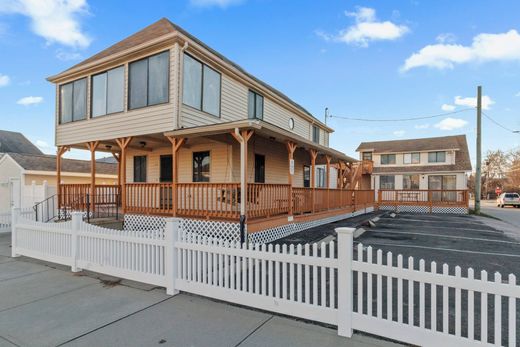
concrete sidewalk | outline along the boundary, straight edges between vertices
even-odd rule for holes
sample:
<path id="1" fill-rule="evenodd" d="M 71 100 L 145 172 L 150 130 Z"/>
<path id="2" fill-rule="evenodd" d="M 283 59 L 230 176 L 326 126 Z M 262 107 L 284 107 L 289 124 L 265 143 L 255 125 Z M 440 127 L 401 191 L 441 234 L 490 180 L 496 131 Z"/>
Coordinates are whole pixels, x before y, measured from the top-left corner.
<path id="1" fill-rule="evenodd" d="M 397 346 L 393 343 L 367 336 L 355 334 L 351 340 L 339 337 L 336 330 L 324 327 L 186 294 L 182 294 L 172 297 L 166 295 L 164 289 L 151 287 L 133 282 L 124 281 L 118 282 L 111 278 L 102 278 L 71 273 L 67 267 L 40 262 L 26 258 L 10 259 L 10 234 L 0 234 L 0 346 L 149 346 L 153 345 L 176 346 L 357 346 Z"/>

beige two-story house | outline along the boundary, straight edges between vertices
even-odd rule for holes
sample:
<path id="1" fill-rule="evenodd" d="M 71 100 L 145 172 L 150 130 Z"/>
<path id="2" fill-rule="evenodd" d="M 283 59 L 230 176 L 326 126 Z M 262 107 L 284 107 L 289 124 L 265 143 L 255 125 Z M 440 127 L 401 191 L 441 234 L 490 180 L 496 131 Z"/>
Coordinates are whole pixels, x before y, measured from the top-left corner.
<path id="1" fill-rule="evenodd" d="M 333 130 L 285 95 L 249 73 L 168 20 L 162 19 L 157 22 L 63 72 L 47 79 L 56 85 L 56 142 L 59 157 L 68 148 L 89 149 L 93 155 L 98 151 L 112 152 L 119 162 L 120 178 L 115 194 L 120 194 L 123 211 L 127 214 L 166 215 L 247 222 L 249 231 L 291 222 L 298 218 L 318 218 L 343 213 L 352 200 L 345 189 L 355 186 L 354 174 L 357 160 L 329 147 L 329 137 Z M 87 190 L 95 195 L 95 181 Z M 69 192 L 75 187 L 61 187 Z"/>
<path id="2" fill-rule="evenodd" d="M 376 190 L 467 190 L 467 173 L 471 172 L 471 163 L 465 135 L 450 136 L 429 138 L 371 142 L 362 142 L 356 150 L 360 154 L 360 159 L 373 160 L 373 171 L 371 179 L 371 187 Z"/>

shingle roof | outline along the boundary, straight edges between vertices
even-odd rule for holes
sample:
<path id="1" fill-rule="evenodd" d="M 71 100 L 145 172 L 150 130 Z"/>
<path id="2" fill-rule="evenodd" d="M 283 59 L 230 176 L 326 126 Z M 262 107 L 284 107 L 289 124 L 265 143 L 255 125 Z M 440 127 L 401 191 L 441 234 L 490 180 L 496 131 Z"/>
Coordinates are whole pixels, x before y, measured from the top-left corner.
<path id="1" fill-rule="evenodd" d="M 313 118 L 320 123 L 322 123 L 303 107 L 278 90 L 257 78 L 246 71 L 240 66 L 210 47 L 200 40 L 166 18 L 163 18 L 158 21 L 148 26 L 136 33 L 130 36 L 85 60 L 64 71 L 63 73 L 109 56 L 158 38 L 159 37 L 177 31 L 194 41 L 227 63 L 231 65 L 247 76 L 279 96 L 300 110 Z"/>
<path id="2" fill-rule="evenodd" d="M 375 153 L 397 153 L 419 151 L 444 150 L 456 150 L 455 161 L 455 165 L 417 166 L 395 167 L 374 167 L 374 173 L 395 172 L 409 172 L 432 171 L 471 171 L 472 169 L 466 137 L 465 135 L 454 135 L 456 136 L 435 137 L 431 138 L 413 139 L 389 141 L 364 142 L 359 145 L 356 151 L 372 151 Z"/>
<path id="3" fill-rule="evenodd" d="M 14 153 L 6 153 L 23 168 L 27 170 L 42 171 L 49 171 L 56 172 L 56 156 L 52 155 L 38 155 Z M 90 173 L 90 161 L 71 159 L 62 159 L 62 164 L 61 168 L 62 172 L 86 173 Z M 109 163 L 102 163 L 96 162 L 96 173 L 100 174 L 117 175 L 117 165 Z"/>
<path id="4" fill-rule="evenodd" d="M 40 155 L 44 154 L 39 149 L 22 134 L 18 132 L 7 131 L 5 130 L 0 130 L 0 152 L 7 153 L 5 152 L 19 153 L 23 153 Z"/>

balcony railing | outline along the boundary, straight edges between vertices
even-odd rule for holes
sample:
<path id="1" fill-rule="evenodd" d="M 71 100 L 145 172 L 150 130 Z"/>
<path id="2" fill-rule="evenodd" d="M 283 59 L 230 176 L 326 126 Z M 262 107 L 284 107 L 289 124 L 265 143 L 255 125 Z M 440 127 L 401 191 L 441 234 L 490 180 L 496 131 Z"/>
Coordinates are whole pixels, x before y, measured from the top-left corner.
<path id="1" fill-rule="evenodd" d="M 404 205 L 427 206 L 431 206 L 440 207 L 447 206 L 468 207 L 469 201 L 468 190 L 378 190 L 378 205 Z"/>

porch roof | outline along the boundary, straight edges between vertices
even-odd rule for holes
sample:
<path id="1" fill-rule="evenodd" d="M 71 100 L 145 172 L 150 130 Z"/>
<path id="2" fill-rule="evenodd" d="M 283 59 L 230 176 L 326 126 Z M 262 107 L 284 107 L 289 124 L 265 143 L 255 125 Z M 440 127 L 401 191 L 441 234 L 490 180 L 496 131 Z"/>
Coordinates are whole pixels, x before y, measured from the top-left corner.
<path id="1" fill-rule="evenodd" d="M 252 129 L 258 134 L 267 136 L 281 142 L 290 141 L 294 142 L 300 147 L 307 149 L 315 149 L 321 154 L 329 155 L 336 159 L 345 161 L 350 163 L 359 161 L 337 150 L 316 143 L 277 126 L 264 121 L 263 120 L 243 120 L 196 127 L 185 128 L 163 133 L 166 136 L 170 136 L 186 138 L 221 134 L 231 132 L 235 129 Z"/>

